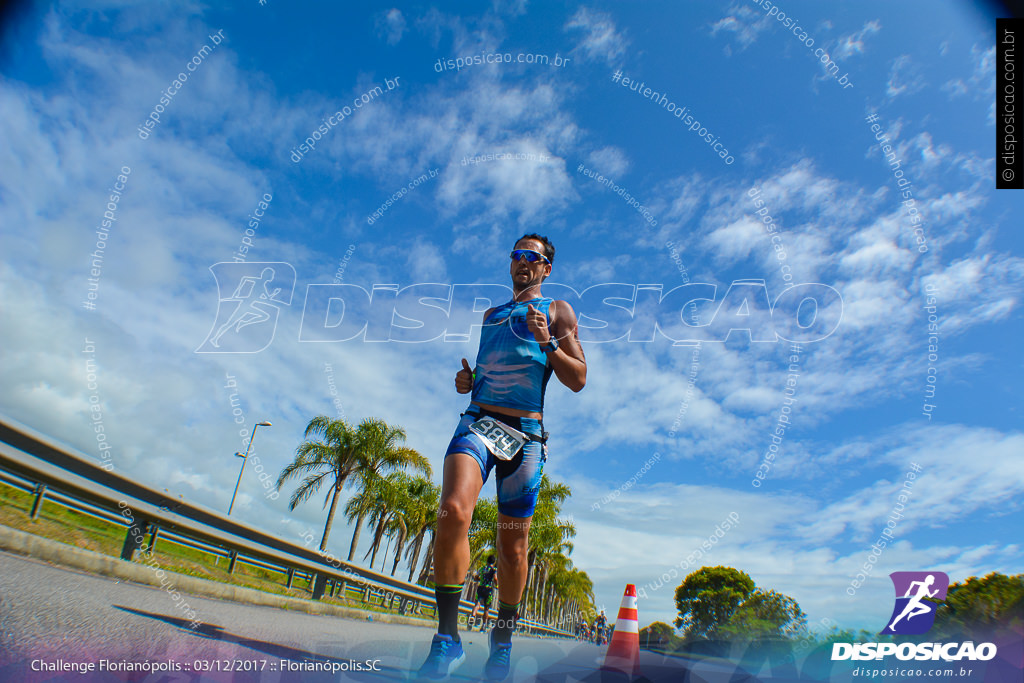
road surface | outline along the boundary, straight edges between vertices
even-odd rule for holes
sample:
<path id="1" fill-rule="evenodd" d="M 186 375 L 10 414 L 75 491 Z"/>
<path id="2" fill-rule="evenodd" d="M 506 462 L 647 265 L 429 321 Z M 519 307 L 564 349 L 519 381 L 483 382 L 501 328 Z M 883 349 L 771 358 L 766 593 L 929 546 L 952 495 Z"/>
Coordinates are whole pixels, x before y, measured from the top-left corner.
<path id="1" fill-rule="evenodd" d="M 413 679 L 428 650 L 433 629 L 303 613 L 268 607 L 247 605 L 183 594 L 175 598 L 163 588 L 135 584 L 64 568 L 0 551 L 0 681 L 220 681 L 272 683 L 298 681 L 392 681 Z M 605 648 L 572 640 L 514 636 L 513 669 L 508 681 L 599 681 Z M 462 633 L 467 660 L 452 678 L 456 681 L 479 680 L 487 654 L 486 634 Z M 663 657 L 644 652 L 642 661 L 652 673 L 664 667 Z M 679 663 L 671 659 L 672 681 L 684 678 Z M 113 667 L 156 669 L 109 671 Z M 194 623 L 188 618 L 187 609 L 195 610 Z"/>

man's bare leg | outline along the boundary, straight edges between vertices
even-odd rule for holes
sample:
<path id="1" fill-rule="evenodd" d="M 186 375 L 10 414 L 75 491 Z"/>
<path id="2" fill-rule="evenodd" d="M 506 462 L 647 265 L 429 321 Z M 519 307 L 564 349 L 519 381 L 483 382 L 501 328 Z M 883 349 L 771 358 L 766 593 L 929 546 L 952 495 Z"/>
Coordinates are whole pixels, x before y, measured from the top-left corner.
<path id="1" fill-rule="evenodd" d="M 474 624 L 476 619 L 477 609 L 478 611 L 479 604 L 475 604 L 470 614 L 467 619 L 467 629 L 472 630 Z"/>
<path id="2" fill-rule="evenodd" d="M 483 616 L 482 623 L 480 630 L 485 631 L 490 620 L 489 612 L 490 612 L 489 607 L 485 607 L 483 612 Z"/>
<path id="3" fill-rule="evenodd" d="M 515 625 L 515 619 L 527 580 L 528 566 L 528 535 L 532 517 L 521 518 L 511 517 L 498 513 L 499 527 L 497 533 L 499 599 L 497 620 L 494 631 L 495 642 L 509 642 Z"/>
<path id="4" fill-rule="evenodd" d="M 458 639 L 458 604 L 466 574 L 471 560 L 468 532 L 476 502 L 483 484 L 479 466 L 474 458 L 464 453 L 452 453 L 446 457 L 444 464 L 443 481 L 434 549 L 434 571 L 435 591 L 438 603 L 439 633 Z"/>

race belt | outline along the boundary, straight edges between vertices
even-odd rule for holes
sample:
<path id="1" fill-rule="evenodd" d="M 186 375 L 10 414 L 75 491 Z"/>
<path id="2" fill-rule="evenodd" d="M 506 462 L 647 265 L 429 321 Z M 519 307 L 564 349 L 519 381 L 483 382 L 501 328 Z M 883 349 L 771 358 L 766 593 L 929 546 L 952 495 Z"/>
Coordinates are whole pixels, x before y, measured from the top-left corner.
<path id="1" fill-rule="evenodd" d="M 481 438 L 487 448 L 496 458 L 507 461 L 513 459 L 527 441 L 535 441 L 543 443 L 547 440 L 547 434 L 539 436 L 522 432 L 510 426 L 491 416 L 483 416 L 468 426 L 469 430 Z"/>

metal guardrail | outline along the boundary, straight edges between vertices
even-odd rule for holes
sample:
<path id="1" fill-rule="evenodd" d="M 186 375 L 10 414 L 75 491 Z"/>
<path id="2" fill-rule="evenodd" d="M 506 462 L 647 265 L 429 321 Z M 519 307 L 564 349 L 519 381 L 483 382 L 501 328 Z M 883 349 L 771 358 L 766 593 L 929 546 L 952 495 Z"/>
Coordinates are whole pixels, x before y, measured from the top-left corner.
<path id="1" fill-rule="evenodd" d="M 129 478 L 105 470 L 74 449 L 5 417 L 0 422 L 0 470 L 8 472 L 0 480 L 34 494 L 30 516 L 37 517 L 44 499 L 127 528 L 120 558 L 130 561 L 141 547 L 146 534 L 150 534 L 150 549 L 157 537 L 229 559 L 229 572 L 240 562 L 285 574 L 289 589 L 297 575 L 312 582 L 312 599 L 319 600 L 331 585 L 331 596 L 339 588 L 346 593 L 354 589 L 367 599 L 371 593 L 381 595 L 383 606 L 393 609 L 397 600 L 399 614 L 420 613 L 426 608 L 436 609 L 433 589 L 414 584 L 319 553 L 203 507 L 146 487 Z M 570 632 L 522 618 L 517 624 L 525 630 L 544 635 L 574 637 Z M 473 605 L 463 599 L 459 612 L 469 614 Z M 130 521 L 121 511 L 130 510 Z"/>
<path id="2" fill-rule="evenodd" d="M 127 528 L 131 526 L 123 516 L 114 514 L 64 494 L 50 487 L 40 493 L 36 484 L 16 475 L 11 475 L 0 468 L 0 483 L 36 496 L 42 496 L 46 501 L 59 504 L 65 508 L 110 524 Z M 231 553 L 219 547 L 191 539 L 167 530 L 159 530 L 159 540 L 206 553 L 214 557 L 230 559 Z M 256 559 L 237 556 L 237 563 L 249 565 L 281 573 L 287 574 L 287 568 L 263 562 Z M 296 571 L 295 577 L 311 579 L 311 576 Z M 38 506 L 34 499 L 32 508 L 38 512 L 41 506 L 41 500 Z"/>

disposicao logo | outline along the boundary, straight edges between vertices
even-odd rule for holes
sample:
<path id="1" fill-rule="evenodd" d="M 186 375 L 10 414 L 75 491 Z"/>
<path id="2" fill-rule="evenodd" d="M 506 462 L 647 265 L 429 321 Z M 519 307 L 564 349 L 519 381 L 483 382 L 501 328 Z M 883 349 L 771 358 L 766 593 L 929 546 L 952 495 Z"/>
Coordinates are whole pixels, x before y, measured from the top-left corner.
<path id="1" fill-rule="evenodd" d="M 949 583 L 948 575 L 942 572 L 919 572 L 894 572 L 890 574 L 896 593 L 895 605 L 887 626 L 880 633 L 885 634 L 917 635 L 926 633 L 933 625 L 938 603 L 925 600 L 930 599 L 945 600 Z"/>
<path id="2" fill-rule="evenodd" d="M 896 596 L 893 611 L 881 634 L 902 635 L 919 635 L 928 632 L 933 627 L 938 603 L 927 600 L 945 600 L 950 582 L 947 574 L 937 571 L 891 572 L 890 577 L 893 582 Z M 831 660 L 879 660 L 891 655 L 900 660 L 933 660 L 956 661 L 961 659 L 986 661 L 995 657 L 998 648 L 992 643 L 981 643 L 977 645 L 970 641 L 960 643 L 956 642 L 938 643 L 934 642 L 914 643 L 833 643 Z"/>
<path id="3" fill-rule="evenodd" d="M 274 337 L 281 308 L 290 305 L 296 281 L 296 272 L 291 264 L 283 262 L 221 262 L 210 266 L 218 287 L 218 308 L 215 321 L 208 335 L 196 353 L 256 353 L 268 347 Z"/>

